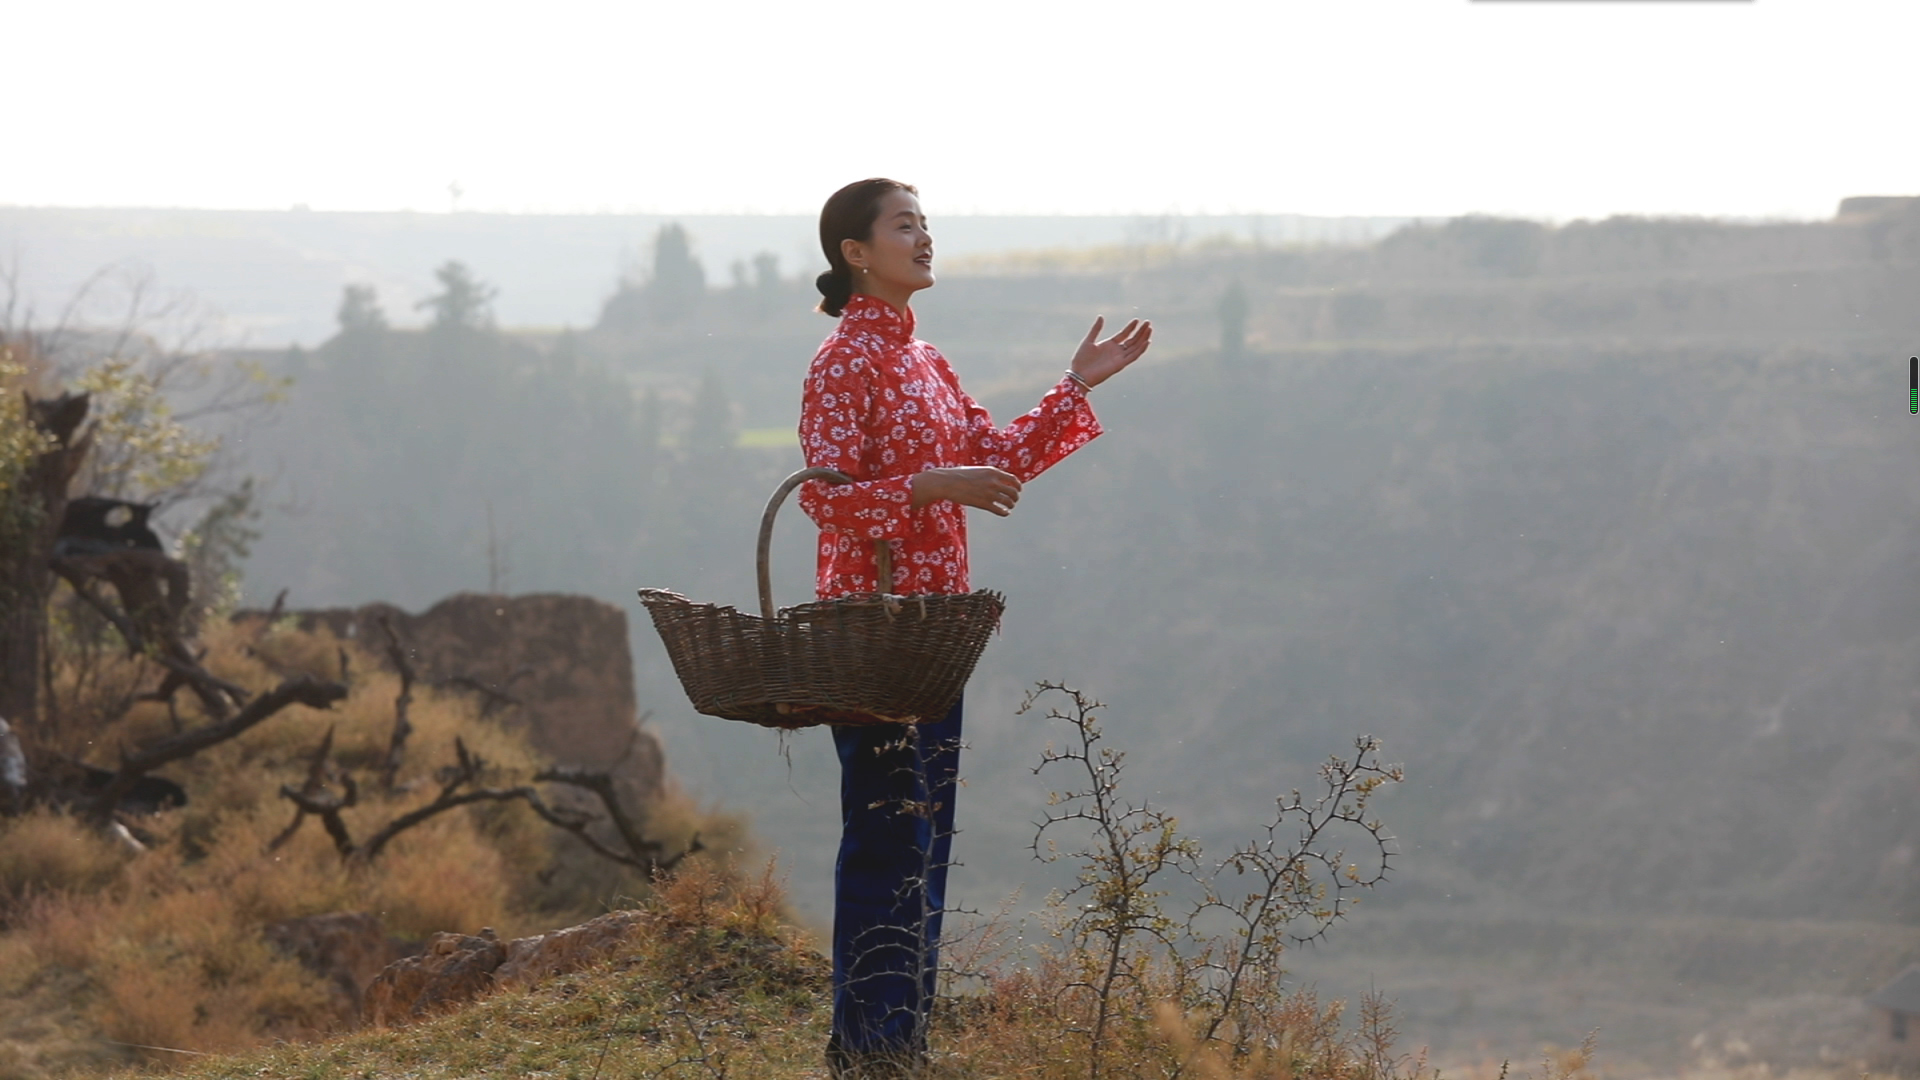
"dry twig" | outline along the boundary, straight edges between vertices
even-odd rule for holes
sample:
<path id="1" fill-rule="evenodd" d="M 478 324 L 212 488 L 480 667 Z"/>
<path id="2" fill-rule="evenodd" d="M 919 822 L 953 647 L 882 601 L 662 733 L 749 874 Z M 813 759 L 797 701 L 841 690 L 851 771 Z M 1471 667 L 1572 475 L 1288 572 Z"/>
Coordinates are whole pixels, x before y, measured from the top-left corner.
<path id="1" fill-rule="evenodd" d="M 173 735 L 152 744 L 132 756 L 123 756 L 119 770 L 94 801 L 89 814 L 97 821 L 106 822 L 141 777 L 166 764 L 192 756 L 246 732 L 291 705 L 298 704 L 317 709 L 327 709 L 347 696 L 345 686 L 300 674 L 246 702 L 240 710 L 225 719 Z"/>

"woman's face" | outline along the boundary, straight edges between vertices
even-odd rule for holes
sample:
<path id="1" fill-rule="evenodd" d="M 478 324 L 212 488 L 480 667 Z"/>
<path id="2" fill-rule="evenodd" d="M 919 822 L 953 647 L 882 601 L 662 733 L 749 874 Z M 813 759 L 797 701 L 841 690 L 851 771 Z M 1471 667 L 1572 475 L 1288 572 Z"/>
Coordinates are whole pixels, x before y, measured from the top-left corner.
<path id="1" fill-rule="evenodd" d="M 855 288 L 903 306 L 912 293 L 931 286 L 935 280 L 932 268 L 932 239 L 916 195 L 896 189 L 881 197 L 878 214 L 867 242 L 843 241 L 843 252 L 854 269 Z"/>

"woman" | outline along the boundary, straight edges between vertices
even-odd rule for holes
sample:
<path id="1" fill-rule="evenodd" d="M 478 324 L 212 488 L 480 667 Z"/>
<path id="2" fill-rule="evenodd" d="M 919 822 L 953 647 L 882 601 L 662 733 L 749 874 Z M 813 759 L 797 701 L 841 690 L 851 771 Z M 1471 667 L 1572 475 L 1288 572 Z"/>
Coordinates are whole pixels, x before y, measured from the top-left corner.
<path id="1" fill-rule="evenodd" d="M 800 504 L 821 530 L 816 591 L 821 599 L 880 590 L 873 541 L 886 540 L 892 551 L 892 578 L 883 591 L 907 595 L 969 592 L 964 506 L 1010 515 L 1028 481 L 1101 433 L 1086 394 L 1146 352 L 1152 326 L 1135 319 L 1113 338 L 1097 340 L 1104 320 L 1096 319 L 1065 374 L 1033 410 L 1002 429 L 962 390 L 944 356 L 915 337 L 912 295 L 934 284 L 932 241 L 913 186 L 877 177 L 849 185 L 832 195 L 821 212 L 820 237 L 830 269 L 819 276 L 820 310 L 841 320 L 811 363 L 804 390 L 800 435 L 808 466 L 834 468 L 855 478 L 850 485 L 811 482 L 800 489 Z M 834 1077 L 913 1072 L 925 1053 L 926 1011 L 933 994 L 958 762 L 962 707 L 957 703 L 944 719 L 905 730 L 888 725 L 832 729 L 842 766 L 843 837 L 836 869 L 833 1024 L 827 1057 Z"/>

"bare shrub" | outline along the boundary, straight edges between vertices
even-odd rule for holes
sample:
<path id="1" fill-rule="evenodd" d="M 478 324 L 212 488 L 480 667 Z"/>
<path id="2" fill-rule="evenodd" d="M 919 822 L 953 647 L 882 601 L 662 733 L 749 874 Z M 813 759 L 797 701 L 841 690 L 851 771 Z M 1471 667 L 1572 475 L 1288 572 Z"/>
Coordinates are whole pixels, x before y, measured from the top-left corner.
<path id="1" fill-rule="evenodd" d="M 1429 1075 L 1424 1059 L 1396 1055 L 1390 1007 L 1380 997 L 1362 1001 L 1357 1025 L 1342 1023 L 1346 1006 L 1285 985 L 1282 955 L 1289 944 L 1322 938 L 1362 892 L 1385 880 L 1393 840 L 1367 810 L 1377 790 L 1402 778 L 1398 767 L 1381 765 L 1376 741 L 1361 738 L 1352 759 L 1333 758 L 1321 767 L 1318 793 L 1281 796 L 1262 835 L 1213 863 L 1168 813 L 1148 803 L 1129 801 L 1122 788 L 1125 754 L 1103 743 L 1098 702 L 1064 685 L 1043 683 L 1027 698 L 1026 709 L 1051 696 L 1065 702 L 1047 715 L 1071 728 L 1067 743 L 1046 749 L 1035 774 L 1066 769 L 1071 781 L 1050 795 L 1032 845 L 1037 859 L 1072 861 L 1074 886 L 1051 897 L 1041 917 L 1051 936 L 1033 956 L 987 970 L 983 995 L 954 1003 L 961 1018 L 953 1041 L 965 1071 L 1038 1077 L 1163 1076 L 1326 1078 L 1330 1080 L 1388 1080 Z"/>

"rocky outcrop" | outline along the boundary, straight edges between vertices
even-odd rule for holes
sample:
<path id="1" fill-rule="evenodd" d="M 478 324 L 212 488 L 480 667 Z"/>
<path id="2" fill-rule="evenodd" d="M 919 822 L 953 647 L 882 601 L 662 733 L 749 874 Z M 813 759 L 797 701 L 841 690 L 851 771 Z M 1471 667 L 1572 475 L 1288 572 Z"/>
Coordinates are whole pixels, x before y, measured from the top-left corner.
<path id="1" fill-rule="evenodd" d="M 508 945 L 505 959 L 494 973 L 496 985 L 503 987 L 526 987 L 585 967 L 609 955 L 625 941 L 638 925 L 642 917 L 638 911 L 620 911 L 601 916 L 580 925 L 528 938 L 516 939 Z"/>
<path id="2" fill-rule="evenodd" d="M 364 995 L 363 1018 L 373 1026 L 390 1026 L 412 1022 L 486 995 L 494 988 L 493 973 L 505 959 L 506 947 L 488 927 L 478 935 L 436 933 L 422 954 L 395 962 L 376 976 Z"/>
<path id="3" fill-rule="evenodd" d="M 558 763 L 612 771 L 628 806 L 644 805 L 660 793 L 664 766 L 660 743 L 639 721 L 626 615 L 617 608 L 582 595 L 538 594 L 513 597 L 463 593 L 442 601 L 418 616 L 381 602 L 353 609 L 325 609 L 295 613 L 303 630 L 325 626 L 341 639 L 357 640 L 384 663 L 387 645 L 379 621 L 386 617 L 409 651 L 409 661 L 422 681 L 478 696 L 483 710 L 527 731 L 535 747 Z"/>
<path id="4" fill-rule="evenodd" d="M 422 954 L 395 962 L 375 976 L 364 997 L 363 1018 L 373 1026 L 393 1026 L 408 1023 L 469 1002 L 500 989 L 526 987 L 584 968 L 610 954 L 631 934 L 643 916 L 637 911 L 613 912 L 577 926 L 504 943 L 487 927 L 477 935 L 437 933 Z"/>

